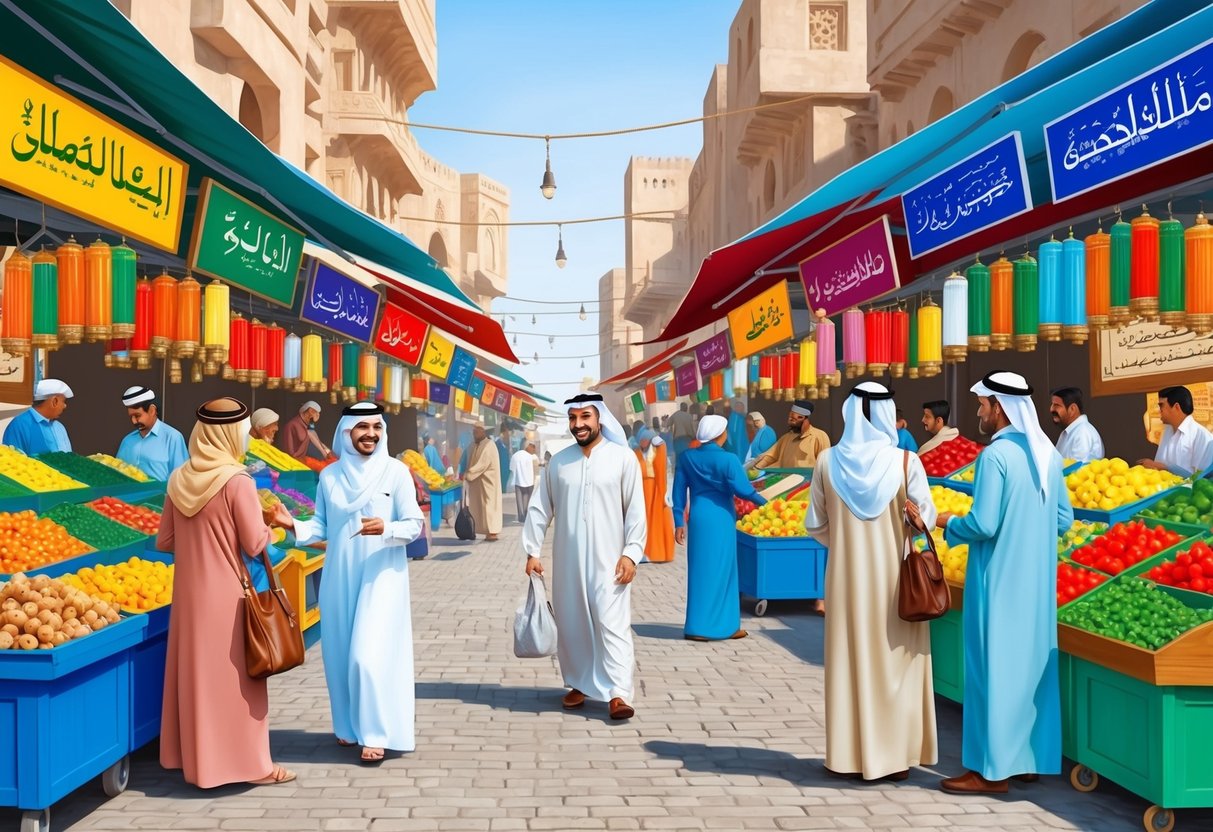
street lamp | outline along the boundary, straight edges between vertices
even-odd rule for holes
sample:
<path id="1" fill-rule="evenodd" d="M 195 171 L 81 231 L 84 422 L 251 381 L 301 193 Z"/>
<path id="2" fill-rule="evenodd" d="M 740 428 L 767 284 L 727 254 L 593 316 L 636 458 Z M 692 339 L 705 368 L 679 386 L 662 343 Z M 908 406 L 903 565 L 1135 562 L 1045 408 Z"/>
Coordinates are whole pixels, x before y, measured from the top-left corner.
<path id="1" fill-rule="evenodd" d="M 558 226 L 558 248 L 555 257 L 555 263 L 557 267 L 563 269 L 567 263 L 567 257 L 563 248 L 562 237 L 562 226 Z"/>
<path id="2" fill-rule="evenodd" d="M 550 159 L 550 141 L 548 137 L 545 137 L 545 171 L 543 175 L 540 189 L 542 196 L 546 199 L 551 200 L 554 196 L 556 189 L 556 182 L 551 168 Z"/>

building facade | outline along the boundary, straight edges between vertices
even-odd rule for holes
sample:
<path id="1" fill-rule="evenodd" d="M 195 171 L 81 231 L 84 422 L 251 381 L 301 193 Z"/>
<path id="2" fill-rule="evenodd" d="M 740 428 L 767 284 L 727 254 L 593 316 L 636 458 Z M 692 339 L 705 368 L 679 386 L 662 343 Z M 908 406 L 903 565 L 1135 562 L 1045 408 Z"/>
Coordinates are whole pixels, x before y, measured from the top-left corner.
<path id="1" fill-rule="evenodd" d="M 405 234 L 446 268 L 463 290 L 483 308 L 506 291 L 508 243 L 505 229 L 491 224 L 509 221 L 509 191 L 481 174 L 455 171 L 421 149 L 408 126 L 408 110 L 421 94 L 437 88 L 437 38 L 433 0 L 114 0 L 116 6 L 187 76 L 266 145 L 355 206 Z M 455 225 L 460 221 L 486 223 L 477 227 Z"/>

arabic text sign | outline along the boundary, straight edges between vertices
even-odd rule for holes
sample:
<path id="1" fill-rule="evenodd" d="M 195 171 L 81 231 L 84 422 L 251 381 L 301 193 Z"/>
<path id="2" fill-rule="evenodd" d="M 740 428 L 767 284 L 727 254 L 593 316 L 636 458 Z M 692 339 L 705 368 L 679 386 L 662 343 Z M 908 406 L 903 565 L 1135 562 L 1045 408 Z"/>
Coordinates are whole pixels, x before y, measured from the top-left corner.
<path id="1" fill-rule="evenodd" d="M 518 417 L 518 418 L 524 422 L 528 423 L 534 421 L 535 411 L 535 406 L 528 403 L 522 403 Z"/>
<path id="2" fill-rule="evenodd" d="M 461 348 L 455 347 L 451 360 L 447 381 L 452 387 L 465 391 L 470 389 L 477 362 L 475 357 Z"/>
<path id="3" fill-rule="evenodd" d="M 727 332 L 721 332 L 697 346 L 695 350 L 696 362 L 701 376 L 705 378 L 711 374 L 730 365 L 731 357 Z"/>
<path id="4" fill-rule="evenodd" d="M 1030 210 L 1032 204 L 1020 134 L 1014 131 L 902 195 L 902 203 L 911 255 L 916 258 Z"/>
<path id="5" fill-rule="evenodd" d="M 508 414 L 512 400 L 512 396 L 508 391 L 497 389 L 491 406 L 496 410 L 502 413 Z"/>
<path id="6" fill-rule="evenodd" d="M 833 315 L 897 289 L 900 284 L 887 216 L 866 226 L 801 262 L 799 268 L 810 310 L 824 310 L 827 315 Z"/>
<path id="7" fill-rule="evenodd" d="M 675 393 L 680 396 L 693 395 L 699 388 L 699 379 L 695 362 L 689 362 L 674 368 Z"/>
<path id="8" fill-rule="evenodd" d="M 290 307 L 293 302 L 305 237 L 302 233 L 208 178 L 203 180 L 199 195 L 189 261 L 191 268 L 241 287 L 268 300 Z"/>
<path id="9" fill-rule="evenodd" d="M 451 399 L 451 387 L 445 383 L 435 382 L 431 382 L 429 386 L 429 397 L 431 402 L 442 404 L 449 404 Z"/>
<path id="10" fill-rule="evenodd" d="M 448 376 L 455 348 L 454 344 L 435 330 L 431 329 L 426 344 L 420 369 L 444 381 Z"/>
<path id="11" fill-rule="evenodd" d="M 468 392 L 471 397 L 478 399 L 484 394 L 486 383 L 483 377 L 477 375 L 473 377 L 468 388 Z"/>
<path id="12" fill-rule="evenodd" d="M 187 165 L 0 56 L 0 122 L 6 147 L 0 151 L 0 184 L 168 252 L 177 252 L 186 193 Z"/>
<path id="13" fill-rule="evenodd" d="M 1093 339 L 1091 353 L 1091 387 L 1093 395 L 1155 391 L 1169 385 L 1213 380 L 1213 335 L 1198 336 L 1186 328 L 1136 320 L 1118 331 L 1104 329 Z"/>
<path id="14" fill-rule="evenodd" d="M 313 261 L 311 272 L 301 310 L 301 318 L 359 342 L 370 343 L 381 298 L 378 292 L 340 273 L 319 261 Z"/>
<path id="15" fill-rule="evenodd" d="M 1150 71 L 1045 126 L 1045 141 L 1054 202 L 1066 199 L 1213 142 L 1213 40 Z"/>
<path id="16" fill-rule="evenodd" d="M 793 337 L 793 326 L 787 280 L 755 295 L 728 314 L 729 331 L 736 356 L 742 358 L 755 354 Z"/>
<path id="17" fill-rule="evenodd" d="M 391 303 L 384 303 L 384 309 L 372 346 L 381 351 L 413 366 L 419 366 L 423 348 L 427 340 L 428 324 L 422 319 Z"/>

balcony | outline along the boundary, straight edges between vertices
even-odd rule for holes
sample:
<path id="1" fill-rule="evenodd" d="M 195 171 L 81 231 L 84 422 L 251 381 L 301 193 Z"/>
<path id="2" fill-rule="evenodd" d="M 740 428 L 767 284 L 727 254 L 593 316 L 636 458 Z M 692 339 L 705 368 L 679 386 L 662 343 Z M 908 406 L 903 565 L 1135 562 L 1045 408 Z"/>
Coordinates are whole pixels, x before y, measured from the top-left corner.
<path id="1" fill-rule="evenodd" d="M 329 0 L 328 7 L 331 13 L 340 15 L 340 23 L 356 33 L 361 47 L 368 52 L 388 59 L 384 71 L 404 99 L 407 108 L 423 93 L 437 88 L 437 39 L 433 0 Z"/>
<path id="2" fill-rule="evenodd" d="M 356 155 L 367 154 L 377 162 L 367 167 L 377 167 L 385 172 L 381 178 L 386 187 L 398 198 L 403 195 L 424 193 L 419 173 L 422 169 L 421 152 L 415 139 L 409 131 L 397 123 L 376 94 L 362 91 L 332 91 L 329 96 L 328 115 L 333 132 L 345 138 Z"/>
<path id="3" fill-rule="evenodd" d="M 190 23 L 192 32 L 228 58 L 245 58 L 252 54 L 266 54 L 264 47 L 280 48 L 289 51 L 294 59 L 303 62 L 304 54 L 297 45 L 300 39 L 300 26 L 285 5 L 275 0 L 209 0 L 190 4 Z M 242 41 L 240 33 L 255 42 L 251 45 Z"/>
<path id="4" fill-rule="evenodd" d="M 647 332 L 671 316 L 691 285 L 691 275 L 680 269 L 669 269 L 649 262 L 642 271 L 634 272 L 635 279 L 629 284 L 627 297 L 622 310 L 624 318 L 641 325 Z"/>

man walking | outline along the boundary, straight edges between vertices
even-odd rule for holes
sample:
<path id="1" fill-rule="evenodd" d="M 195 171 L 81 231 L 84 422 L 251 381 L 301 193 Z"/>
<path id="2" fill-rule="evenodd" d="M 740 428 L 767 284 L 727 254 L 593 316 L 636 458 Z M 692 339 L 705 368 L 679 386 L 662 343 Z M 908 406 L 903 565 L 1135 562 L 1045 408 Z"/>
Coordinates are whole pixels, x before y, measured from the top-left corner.
<path id="1" fill-rule="evenodd" d="M 528 442 L 525 447 L 520 449 L 511 457 L 510 466 L 511 477 L 513 481 L 517 504 L 516 522 L 520 524 L 524 522 L 527 508 L 531 498 L 539 464 L 534 442 Z"/>
<path id="2" fill-rule="evenodd" d="M 689 411 L 687 402 L 682 402 L 678 411 L 671 415 L 669 422 L 669 431 L 671 436 L 675 465 L 679 456 L 689 448 L 695 434 L 695 426 L 694 419 Z"/>
<path id="3" fill-rule="evenodd" d="M 464 456 L 469 460 L 464 477 L 468 505 L 475 520 L 475 532 L 485 534 L 488 542 L 496 541 L 502 528 L 502 475 L 498 445 L 489 438 L 483 422 L 477 422 L 473 428 L 473 444 Z"/>

